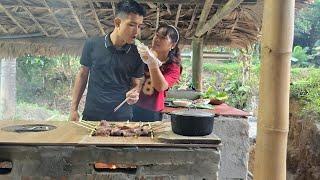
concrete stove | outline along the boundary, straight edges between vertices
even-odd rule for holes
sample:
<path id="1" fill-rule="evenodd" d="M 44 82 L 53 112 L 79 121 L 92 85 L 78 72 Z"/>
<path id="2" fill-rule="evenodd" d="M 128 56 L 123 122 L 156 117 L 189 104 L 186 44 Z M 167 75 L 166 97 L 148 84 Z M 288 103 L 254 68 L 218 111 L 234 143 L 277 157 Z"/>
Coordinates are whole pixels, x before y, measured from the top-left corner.
<path id="1" fill-rule="evenodd" d="M 220 161 L 220 151 L 216 148 L 220 145 L 220 140 L 214 136 L 215 141 L 208 141 L 212 137 L 203 137 L 206 141 L 192 139 L 192 143 L 186 143 L 180 139 L 179 142 L 185 143 L 174 143 L 170 137 L 171 143 L 163 141 L 164 135 L 155 133 L 155 138 L 147 137 L 91 137 L 89 131 L 70 122 L 46 122 L 46 124 L 58 127 L 50 131 L 32 132 L 19 133 L 0 130 L 0 175 L 0 179 L 86 179 L 110 179 L 114 180 L 121 179 L 197 179 L 213 180 L 218 178 L 219 165 Z M 12 125 L 35 124 L 40 122 L 24 121 L 0 121 L 0 129 Z M 1 167 L 1 160 L 7 167 Z"/>

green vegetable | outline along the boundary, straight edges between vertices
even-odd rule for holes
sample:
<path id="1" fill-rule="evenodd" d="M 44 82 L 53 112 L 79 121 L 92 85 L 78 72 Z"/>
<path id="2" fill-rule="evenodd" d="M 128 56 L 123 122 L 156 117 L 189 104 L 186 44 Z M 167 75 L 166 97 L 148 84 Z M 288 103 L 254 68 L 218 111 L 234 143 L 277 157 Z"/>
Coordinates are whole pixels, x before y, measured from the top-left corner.
<path id="1" fill-rule="evenodd" d="M 136 38 L 134 42 L 136 46 L 141 46 L 141 47 L 145 46 L 142 42 L 137 39 Z"/>
<path id="2" fill-rule="evenodd" d="M 214 99 L 222 101 L 224 101 L 228 99 L 228 96 L 226 92 L 219 92 L 215 91 L 212 87 L 209 87 L 207 91 L 203 94 L 202 95 L 203 98 Z"/>

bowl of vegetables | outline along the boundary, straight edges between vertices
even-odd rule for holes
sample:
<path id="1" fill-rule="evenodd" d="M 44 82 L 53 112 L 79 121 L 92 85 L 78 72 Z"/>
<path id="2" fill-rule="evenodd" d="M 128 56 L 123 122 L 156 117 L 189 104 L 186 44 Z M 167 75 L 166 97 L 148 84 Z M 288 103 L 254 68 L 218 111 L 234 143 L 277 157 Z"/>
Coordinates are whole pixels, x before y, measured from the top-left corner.
<path id="1" fill-rule="evenodd" d="M 207 91 L 203 94 L 202 93 L 202 98 L 206 99 L 210 99 L 209 105 L 210 104 L 215 105 L 219 105 L 225 102 L 228 98 L 228 96 L 226 92 L 220 92 L 215 90 L 211 87 L 209 87 Z"/>

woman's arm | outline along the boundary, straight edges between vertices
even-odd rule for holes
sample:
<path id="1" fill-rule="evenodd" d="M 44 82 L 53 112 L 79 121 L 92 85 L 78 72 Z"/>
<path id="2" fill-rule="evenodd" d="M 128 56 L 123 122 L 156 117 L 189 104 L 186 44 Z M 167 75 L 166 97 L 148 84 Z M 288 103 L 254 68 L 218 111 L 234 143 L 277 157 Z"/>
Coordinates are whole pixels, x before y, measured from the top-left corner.
<path id="1" fill-rule="evenodd" d="M 158 91 L 164 91 L 168 89 L 169 87 L 168 83 L 160 70 L 160 68 L 158 67 L 156 68 L 149 69 L 150 76 L 151 80 L 152 83 L 154 88 Z"/>
<path id="2" fill-rule="evenodd" d="M 168 66 L 164 72 L 161 72 L 159 68 L 149 69 L 151 80 L 154 88 L 158 91 L 164 91 L 170 88 L 179 81 L 180 75 L 181 73 L 180 66 L 177 64 L 174 63 L 169 65 Z M 159 73 L 161 74 L 158 74 Z"/>

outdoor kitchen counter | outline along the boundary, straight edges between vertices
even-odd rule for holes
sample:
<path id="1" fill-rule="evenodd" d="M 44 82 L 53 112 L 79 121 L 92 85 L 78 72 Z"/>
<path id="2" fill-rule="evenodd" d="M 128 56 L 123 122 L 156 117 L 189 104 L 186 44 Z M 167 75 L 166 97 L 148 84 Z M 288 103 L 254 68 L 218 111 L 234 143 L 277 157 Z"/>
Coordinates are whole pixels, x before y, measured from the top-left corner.
<path id="1" fill-rule="evenodd" d="M 0 121 L 0 144 L 8 144 L 31 145 L 86 145 L 109 146 L 151 146 L 184 147 L 217 147 L 220 143 L 220 139 L 213 134 L 209 136 L 199 137 L 189 137 L 176 135 L 171 132 L 170 122 L 165 122 L 161 125 L 166 127 L 164 131 L 154 131 L 154 138 L 145 136 L 135 137 L 111 136 L 91 136 L 91 130 L 80 126 L 73 122 L 65 121 L 28 121 L 8 120 L 6 121 Z M 20 125 L 25 125 L 28 124 L 43 124 L 56 126 L 57 128 L 49 131 L 31 132 L 8 132 L 3 129 L 9 126 Z M 184 141 L 190 140 L 190 143 L 166 143 L 175 139 L 180 140 L 178 139 L 182 137 Z M 208 144 L 208 140 L 211 140 Z"/>
<path id="2" fill-rule="evenodd" d="M 218 148 L 220 141 L 209 144 L 194 144 L 190 143 L 184 144 L 164 142 L 159 141 L 160 135 L 155 135 L 155 138 L 147 137 L 90 137 L 91 131 L 70 122 L 44 121 L 12 121 L 0 121 L 0 179 L 21 179 L 25 180 L 50 179 L 57 179 L 84 180 L 91 179 L 134 180 L 138 179 L 155 180 L 153 179 L 174 180 L 182 179 L 189 180 L 213 180 L 218 179 L 218 173 L 220 165 L 220 152 Z M 20 133 L 3 131 L 2 128 L 12 125 L 29 124 L 34 124 L 36 123 L 53 125 L 58 127 L 53 130 L 45 132 L 34 132 Z M 100 161 L 103 164 L 107 165 L 107 168 L 96 168 Z"/>

